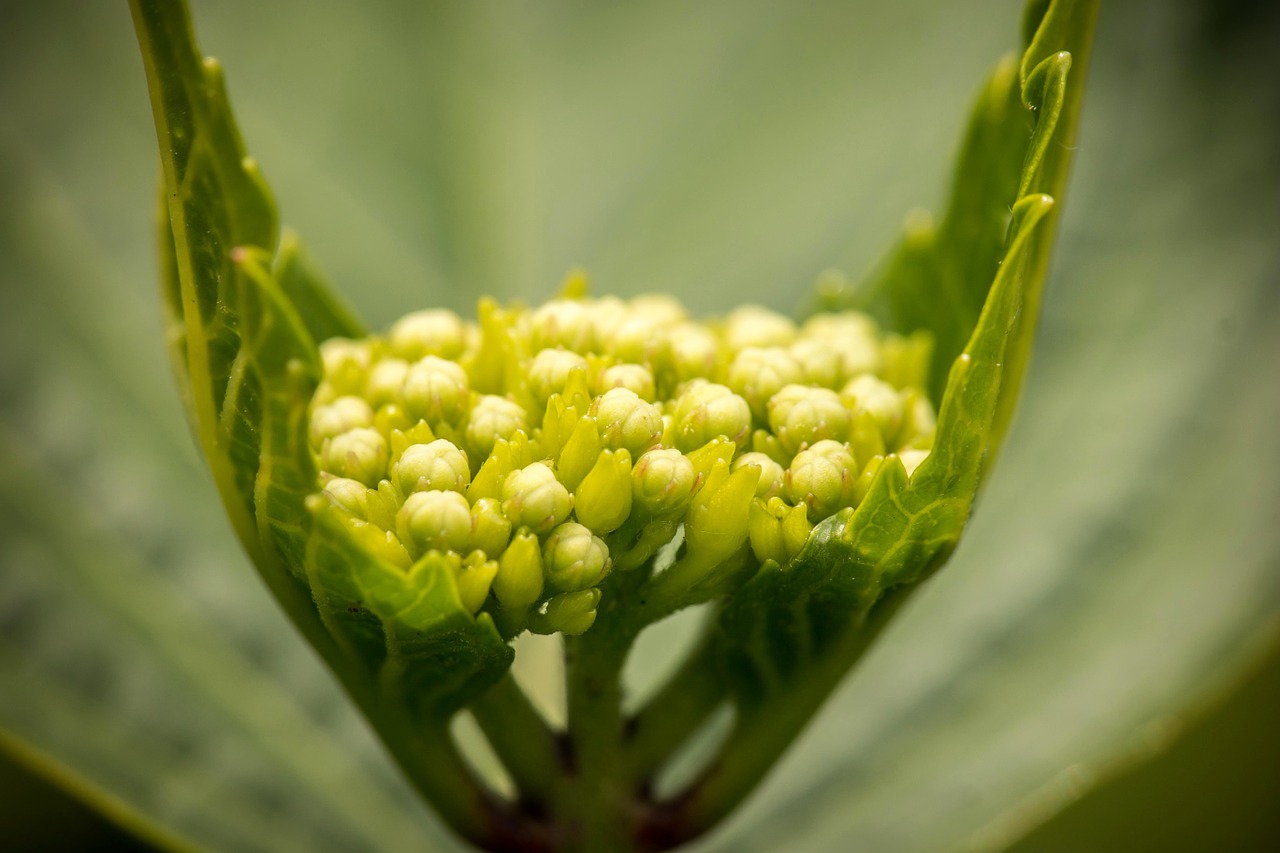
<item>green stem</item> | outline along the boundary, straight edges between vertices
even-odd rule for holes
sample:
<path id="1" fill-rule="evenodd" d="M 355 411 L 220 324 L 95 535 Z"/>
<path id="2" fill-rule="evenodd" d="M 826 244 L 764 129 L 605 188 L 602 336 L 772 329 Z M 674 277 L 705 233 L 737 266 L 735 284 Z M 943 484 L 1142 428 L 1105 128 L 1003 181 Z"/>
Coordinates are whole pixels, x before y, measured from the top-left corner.
<path id="1" fill-rule="evenodd" d="M 494 751 L 510 774 L 519 791 L 522 802 L 544 805 L 557 780 L 564 771 L 564 762 L 555 735 L 511 675 L 507 674 L 500 682 L 472 703 L 470 710 Z"/>
<path id="2" fill-rule="evenodd" d="M 633 777 L 647 785 L 656 771 L 666 764 L 675 752 L 727 697 L 726 688 L 715 669 L 713 635 L 708 631 L 695 649 L 663 686 L 629 722 L 627 726 L 629 765 Z"/>

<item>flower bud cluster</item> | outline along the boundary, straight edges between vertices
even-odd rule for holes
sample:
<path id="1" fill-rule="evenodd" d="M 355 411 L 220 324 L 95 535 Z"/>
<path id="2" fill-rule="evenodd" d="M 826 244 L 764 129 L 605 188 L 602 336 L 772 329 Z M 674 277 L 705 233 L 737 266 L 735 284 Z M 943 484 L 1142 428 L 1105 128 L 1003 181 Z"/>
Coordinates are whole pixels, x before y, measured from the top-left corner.
<path id="1" fill-rule="evenodd" d="M 744 551 L 785 566 L 802 547 L 814 524 L 861 501 L 883 459 L 896 453 L 910 472 L 928 455 L 934 423 L 916 343 L 881 335 L 870 318 L 854 313 L 824 314 L 801 324 L 762 307 L 747 305 L 718 320 L 699 324 L 670 296 L 641 296 L 631 300 L 559 298 L 533 310 L 481 301 L 477 324 L 440 309 L 413 313 L 394 324 L 386 336 L 330 340 L 321 347 L 325 374 L 310 407 L 309 439 L 321 476 L 317 486 L 362 543 L 382 560 L 405 569 L 434 552 L 454 568 L 460 599 L 469 610 L 516 614 L 534 628 L 580 634 L 594 622 L 602 582 L 610 573 L 640 566 L 684 527 L 684 549 L 709 565 Z"/>

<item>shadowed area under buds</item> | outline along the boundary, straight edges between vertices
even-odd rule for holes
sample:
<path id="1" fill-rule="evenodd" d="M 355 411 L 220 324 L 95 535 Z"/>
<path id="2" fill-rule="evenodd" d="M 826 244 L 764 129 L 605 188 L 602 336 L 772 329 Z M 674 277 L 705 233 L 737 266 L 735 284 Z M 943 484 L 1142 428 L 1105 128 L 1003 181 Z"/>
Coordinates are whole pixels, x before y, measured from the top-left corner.
<path id="1" fill-rule="evenodd" d="M 864 498 L 863 475 L 871 461 L 898 452 L 911 470 L 931 445 L 934 417 L 909 350 L 890 343 L 868 316 L 853 312 L 822 315 L 802 324 L 760 306 L 741 307 L 722 319 L 696 323 L 674 297 L 649 295 L 630 299 L 559 298 L 533 310 L 482 304 L 480 324 L 439 309 L 416 312 L 396 321 L 385 336 L 331 339 L 321 346 L 324 374 L 311 403 L 308 433 L 319 472 L 316 486 L 351 523 L 378 527 L 378 548 L 398 543 L 415 559 L 433 551 L 449 555 L 466 609 L 491 608 L 507 629 L 587 631 L 590 598 L 564 598 L 596 587 L 610 572 L 639 566 L 684 530 L 681 553 L 666 582 L 692 589 L 745 547 L 758 560 L 786 564 L 800 549 L 810 527 Z"/>

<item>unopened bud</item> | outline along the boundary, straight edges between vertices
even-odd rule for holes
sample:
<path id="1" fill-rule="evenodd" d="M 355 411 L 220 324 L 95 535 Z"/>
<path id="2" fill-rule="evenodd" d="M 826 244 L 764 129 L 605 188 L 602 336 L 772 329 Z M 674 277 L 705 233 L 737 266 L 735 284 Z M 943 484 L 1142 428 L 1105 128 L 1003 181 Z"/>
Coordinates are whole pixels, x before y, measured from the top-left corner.
<path id="1" fill-rule="evenodd" d="M 357 395 L 362 392 L 371 361 L 370 347 L 366 341 L 359 341 L 342 338 L 332 338 L 320 344 L 319 349 L 326 381 L 337 395 Z"/>
<path id="2" fill-rule="evenodd" d="M 749 509 L 760 475 L 758 467 L 747 465 L 730 474 L 728 464 L 722 461 L 716 464 L 706 482 L 695 495 L 686 514 L 685 533 L 690 555 L 696 555 L 700 562 L 709 567 L 733 554 L 746 540 L 748 533 Z"/>
<path id="3" fill-rule="evenodd" d="M 751 427 L 751 411 L 746 401 L 726 386 L 707 382 L 695 382 L 686 388 L 677 401 L 674 412 L 676 446 L 686 452 L 700 448 L 715 438 L 723 436 L 736 443 L 745 442 Z"/>
<path id="4" fill-rule="evenodd" d="M 655 398 L 655 385 L 652 372 L 646 367 L 640 364 L 622 363 L 606 368 L 600 375 L 598 383 L 601 393 L 613 388 L 621 388 L 629 390 L 645 401 L 652 402 Z"/>
<path id="5" fill-rule="evenodd" d="M 403 403 L 410 414 L 434 424 L 456 422 L 466 410 L 470 400 L 469 383 L 465 371 L 456 363 L 433 356 L 427 356 L 411 365 L 406 374 L 402 390 Z"/>
<path id="6" fill-rule="evenodd" d="M 404 495 L 408 495 L 416 491 L 445 490 L 464 492 L 470 481 L 470 471 L 466 454 L 446 439 L 438 439 L 427 444 L 414 444 L 405 449 L 395 466 L 394 476 Z"/>
<path id="7" fill-rule="evenodd" d="M 400 540 L 394 533 L 383 530 L 372 524 L 353 522 L 348 528 L 359 546 L 367 553 L 402 570 L 408 570 L 412 562 L 409 554 Z"/>
<path id="8" fill-rule="evenodd" d="M 514 525 L 527 527 L 535 533 L 540 535 L 549 531 L 566 519 L 572 507 L 572 498 L 566 487 L 557 480 L 555 474 L 545 463 L 536 462 L 508 475 L 502 487 L 502 509 Z"/>
<path id="9" fill-rule="evenodd" d="M 602 449 L 601 441 L 596 421 L 590 417 L 581 417 L 575 425 L 559 456 L 556 472 L 557 477 L 567 489 L 576 490 L 581 481 L 593 467 Z"/>
<path id="10" fill-rule="evenodd" d="M 471 516 L 470 507 L 464 495 L 451 491 L 428 491 L 413 493 L 407 497 L 397 516 L 397 529 L 402 539 L 416 549 L 418 553 L 432 550 L 462 552 L 467 551 L 471 532 Z"/>
<path id="11" fill-rule="evenodd" d="M 749 538 L 753 552 L 760 562 L 772 560 L 784 568 L 802 548 L 811 530 L 805 506 L 790 506 L 776 496 L 766 500 L 757 499 L 751 504 L 749 526 Z"/>
<path id="12" fill-rule="evenodd" d="M 526 607 L 537 601 L 542 594 L 544 579 L 542 552 L 537 536 L 526 529 L 518 532 L 500 558 L 498 572 L 493 583 L 493 591 L 504 608 L 514 609 Z"/>
<path id="13" fill-rule="evenodd" d="M 769 347 L 788 346 L 796 334 L 796 327 L 791 319 L 762 306 L 756 305 L 744 305 L 734 310 L 725 318 L 723 333 L 726 345 L 732 350 L 736 351 L 749 347 Z"/>
<path id="14" fill-rule="evenodd" d="M 457 571 L 456 580 L 460 600 L 464 609 L 471 613 L 475 613 L 480 610 L 488 596 L 491 587 L 499 570 L 498 561 L 486 559 L 481 552 L 473 552 L 461 561 Z"/>
<path id="15" fill-rule="evenodd" d="M 632 506 L 632 469 L 630 455 L 625 449 L 603 451 L 592 469 L 583 479 L 574 493 L 575 514 L 578 521 L 596 533 L 608 533 L 620 527 L 629 517 Z"/>
<path id="16" fill-rule="evenodd" d="M 786 477 L 786 490 L 791 501 L 796 504 L 805 504 L 809 509 L 810 518 L 816 521 L 828 517 L 841 507 L 852 506 L 854 502 L 854 483 L 857 471 L 853 455 L 843 443 L 831 440 L 823 440 L 798 453 L 793 460 Z"/>
<path id="17" fill-rule="evenodd" d="M 375 486 L 386 474 L 389 455 L 388 443 L 377 430 L 370 428 L 359 428 L 338 435 L 324 442 L 321 454 L 321 468 L 335 475 L 359 481 L 367 486 Z"/>
<path id="18" fill-rule="evenodd" d="M 334 477 L 325 484 L 322 492 L 332 505 L 341 509 L 354 518 L 367 521 L 367 506 L 369 489 L 361 482 L 348 478 Z"/>
<path id="19" fill-rule="evenodd" d="M 719 345 L 714 335 L 702 326 L 685 322 L 671 331 L 668 344 L 671 367 L 677 382 L 684 382 L 699 378 L 710 377 L 714 372 L 719 359 Z"/>
<path id="20" fill-rule="evenodd" d="M 733 461 L 731 466 L 733 471 L 749 465 L 758 467 L 760 471 L 759 481 L 755 490 L 755 497 L 766 499 L 781 493 L 784 487 L 785 475 L 785 468 L 779 463 L 764 453 L 754 451 L 742 454 Z"/>
<path id="21" fill-rule="evenodd" d="M 543 563 L 547 580 L 556 588 L 567 591 L 578 591 L 594 586 L 607 575 L 611 567 L 608 548 L 603 540 L 595 536 L 589 528 L 574 522 L 567 522 L 558 526 L 548 538 L 543 548 Z"/>
<path id="22" fill-rule="evenodd" d="M 768 403 L 768 416 L 770 427 L 785 450 L 794 454 L 807 445 L 830 439 L 842 441 L 847 438 L 850 420 L 850 415 L 837 394 L 829 389 L 792 385 L 782 388 Z"/>
<path id="23" fill-rule="evenodd" d="M 560 347 L 581 352 L 588 351 L 594 342 L 595 335 L 590 313 L 581 301 L 570 299 L 557 299 L 544 304 L 531 314 L 528 321 L 530 340 L 535 349 Z"/>
<path id="24" fill-rule="evenodd" d="M 502 511 L 500 502 L 493 498 L 479 498 L 471 508 L 471 524 L 470 547 L 483 552 L 490 557 L 496 557 L 504 552 L 510 539 L 512 526 L 510 521 Z"/>
<path id="25" fill-rule="evenodd" d="M 738 352 L 729 368 L 726 381 L 728 386 L 746 400 L 757 422 L 762 423 L 767 421 L 769 399 L 785 386 L 802 382 L 804 377 L 800 365 L 783 349 L 776 347 L 765 348 L 749 347 Z"/>
<path id="26" fill-rule="evenodd" d="M 651 515 L 659 516 L 679 511 L 687 504 L 697 483 L 697 478 L 692 461 L 675 449 L 655 448 L 644 453 L 637 461 L 632 472 L 632 494 L 635 502 Z"/>
<path id="27" fill-rule="evenodd" d="M 596 422 L 603 446 L 613 449 L 625 449 L 637 457 L 660 439 L 663 426 L 661 410 L 656 406 L 643 400 L 631 390 L 623 388 L 613 388 L 594 400 L 590 411 Z"/>
<path id="28" fill-rule="evenodd" d="M 400 403 L 404 386 L 410 367 L 409 362 L 398 358 L 383 358 L 373 365 L 369 373 L 365 391 L 365 396 L 373 407 L 380 407 L 390 403 Z"/>
<path id="29" fill-rule="evenodd" d="M 481 395 L 471 411 L 465 431 L 468 450 L 478 458 L 487 458 L 499 439 L 510 439 L 518 432 L 527 431 L 528 427 L 524 409 L 514 402 L 504 397 L 493 395 Z"/>
<path id="30" fill-rule="evenodd" d="M 393 353 L 406 360 L 414 361 L 430 355 L 446 359 L 455 359 L 463 352 L 465 344 L 465 327 L 459 317 L 451 311 L 440 309 L 429 309 L 408 314 L 399 320 L 391 327 L 388 337 L 389 346 Z"/>
<path id="31" fill-rule="evenodd" d="M 547 630 L 551 632 L 557 631 L 565 635 L 574 636 L 583 634 L 594 624 L 601 595 L 597 588 L 559 594 L 548 601 L 542 620 Z"/>
<path id="32" fill-rule="evenodd" d="M 563 349 L 541 349 L 528 365 L 527 372 L 528 389 L 538 408 L 544 408 L 552 395 L 564 391 L 573 370 L 586 370 L 588 361 L 580 355 Z"/>
<path id="33" fill-rule="evenodd" d="M 319 447 L 326 440 L 348 431 L 373 425 L 374 413 L 368 402 L 361 397 L 351 396 L 342 396 L 325 405 L 316 406 L 311 414 L 309 425 L 310 437 L 314 447 Z"/>
<path id="34" fill-rule="evenodd" d="M 856 416 L 866 413 L 875 421 L 886 443 L 892 445 L 902 426 L 904 411 L 903 401 L 897 390 L 887 383 L 868 373 L 850 380 L 843 388 L 840 394 Z"/>

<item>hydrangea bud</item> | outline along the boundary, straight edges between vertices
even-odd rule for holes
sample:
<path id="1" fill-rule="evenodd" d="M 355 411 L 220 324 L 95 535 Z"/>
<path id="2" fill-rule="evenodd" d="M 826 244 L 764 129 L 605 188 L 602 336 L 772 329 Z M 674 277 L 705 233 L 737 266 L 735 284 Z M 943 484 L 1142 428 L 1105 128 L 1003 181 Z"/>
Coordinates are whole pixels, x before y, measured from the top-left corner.
<path id="1" fill-rule="evenodd" d="M 394 477 L 403 494 L 408 495 L 416 491 L 441 490 L 465 491 L 470 481 L 470 471 L 466 454 L 452 443 L 442 438 L 426 444 L 414 444 L 405 449 L 394 467 Z"/>
<path id="2" fill-rule="evenodd" d="M 659 516 L 680 511 L 685 506 L 691 497 L 697 484 L 697 478 L 692 461 L 675 449 L 654 448 L 644 453 L 637 461 L 632 472 L 632 493 L 634 501 L 650 515 Z"/>
<path id="3" fill-rule="evenodd" d="M 456 422 L 465 411 L 470 401 L 469 381 L 465 372 L 458 364 L 433 356 L 428 356 L 410 365 L 406 374 L 402 390 L 402 402 L 410 414 L 434 424 L 445 422 Z"/>
<path id="4" fill-rule="evenodd" d="M 555 528 L 543 547 L 543 561 L 546 578 L 556 588 L 566 591 L 578 591 L 594 586 L 607 575 L 611 567 L 608 548 L 603 540 L 595 536 L 589 528 L 574 522 L 567 522 Z"/>
<path id="5" fill-rule="evenodd" d="M 360 428 L 345 432 L 325 441 L 321 453 L 321 466 L 323 470 L 340 477 L 356 480 L 368 486 L 375 486 L 386 473 L 389 456 L 388 443 L 377 430 L 370 428 Z"/>
<path id="6" fill-rule="evenodd" d="M 760 475 L 759 469 L 751 465 L 746 465 L 731 473 L 727 462 L 719 461 L 692 500 L 686 513 L 685 532 L 689 552 L 709 567 L 726 558 L 743 545 L 748 535 L 749 509 Z"/>
<path id="7" fill-rule="evenodd" d="M 601 393 L 613 388 L 621 388 L 629 390 L 647 402 L 653 402 L 656 395 L 654 378 L 652 372 L 642 364 L 623 363 L 610 366 L 601 372 L 598 382 L 598 386 Z"/>
<path id="8" fill-rule="evenodd" d="M 723 436 L 736 443 L 743 443 L 749 434 L 752 422 L 750 409 L 746 401 L 726 386 L 708 382 L 694 382 L 687 387 L 676 402 L 674 412 L 676 446 L 686 452 L 700 448 L 715 438 Z"/>
<path id="9" fill-rule="evenodd" d="M 850 415 L 837 394 L 829 389 L 790 385 L 780 390 L 768 403 L 768 420 L 772 430 L 785 450 L 793 454 L 805 446 L 829 439 L 842 441 L 849 435 Z"/>
<path id="10" fill-rule="evenodd" d="M 588 351 L 594 343 L 595 333 L 590 313 L 581 301 L 570 299 L 557 299 L 544 304 L 533 312 L 528 319 L 528 331 L 531 344 L 536 349 L 560 347 L 581 352 Z"/>
<path id="11" fill-rule="evenodd" d="M 545 463 L 535 462 L 509 475 L 502 486 L 502 509 L 515 526 L 526 526 L 535 533 L 540 535 L 551 530 L 566 519 L 572 507 L 572 498 L 566 487 L 557 480 L 553 471 Z"/>
<path id="12" fill-rule="evenodd" d="M 499 570 L 499 563 L 494 560 L 489 560 L 480 552 L 473 552 L 461 561 L 457 569 L 456 580 L 460 600 L 463 608 L 472 613 L 479 611 L 487 598 L 491 587 Z"/>
<path id="13" fill-rule="evenodd" d="M 537 536 L 527 529 L 522 529 L 517 533 L 499 559 L 498 571 L 493 583 L 493 590 L 503 608 L 516 609 L 530 606 L 541 597 L 544 583 L 544 572 L 541 548 Z"/>
<path id="14" fill-rule="evenodd" d="M 746 400 L 757 422 L 764 423 L 767 419 L 767 408 L 770 398 L 785 386 L 803 381 L 803 374 L 799 365 L 786 350 L 776 347 L 765 348 L 747 347 L 738 353 L 730 365 L 726 381 L 728 386 Z"/>
<path id="15" fill-rule="evenodd" d="M 860 504 L 869 493 L 875 477 L 884 460 L 883 456 L 878 455 L 870 458 L 864 466 L 854 485 L 854 494 L 855 504 Z"/>
<path id="16" fill-rule="evenodd" d="M 602 443 L 606 447 L 613 449 L 625 449 L 637 457 L 661 438 L 663 426 L 661 410 L 656 406 L 643 400 L 631 390 L 623 388 L 612 388 L 593 401 L 590 412 L 595 419 Z"/>
<path id="17" fill-rule="evenodd" d="M 687 312 L 679 300 L 669 294 L 661 293 L 644 293 L 633 297 L 630 301 L 631 312 L 636 316 L 641 316 L 668 327 L 683 322 L 688 319 Z"/>
<path id="18" fill-rule="evenodd" d="M 901 429 L 904 411 L 903 401 L 896 389 L 882 380 L 867 373 L 853 379 L 846 383 L 841 392 L 841 396 L 852 410 L 855 417 L 864 413 L 870 416 L 875 422 L 886 443 L 892 445 Z"/>
<path id="19" fill-rule="evenodd" d="M 579 419 L 559 456 L 556 474 L 561 483 L 568 489 L 576 490 L 581 481 L 593 467 L 602 449 L 601 441 L 596 421 L 590 417 L 584 417 Z"/>
<path id="20" fill-rule="evenodd" d="M 336 395 L 357 395 L 362 392 L 366 376 L 371 364 L 371 354 L 368 342 L 351 340 L 344 338 L 332 338 L 323 342 L 319 347 L 326 382 L 333 390 Z"/>
<path id="21" fill-rule="evenodd" d="M 365 397 L 373 407 L 379 407 L 393 403 L 400 404 L 402 397 L 402 393 L 410 367 L 409 362 L 398 358 L 383 358 L 375 363 L 370 370 L 365 389 Z"/>
<path id="22" fill-rule="evenodd" d="M 396 432 L 404 432 L 411 429 L 414 425 L 414 421 L 400 405 L 393 403 L 386 403 L 377 409 L 374 416 L 374 428 L 384 435 L 389 436 Z"/>
<path id="23" fill-rule="evenodd" d="M 936 414 L 927 396 L 921 390 L 913 388 L 903 393 L 904 414 L 902 427 L 897 442 L 899 447 L 912 446 L 919 448 L 931 446 L 933 433 L 936 426 Z"/>
<path id="24" fill-rule="evenodd" d="M 754 555 L 761 561 L 772 560 L 785 567 L 801 549 L 812 528 L 807 517 L 807 509 L 804 505 L 790 506 L 779 497 L 773 496 L 766 501 L 758 498 L 752 502 L 749 521 L 749 539 Z"/>
<path id="25" fill-rule="evenodd" d="M 684 323 L 671 330 L 668 342 L 669 357 L 676 382 L 685 382 L 693 379 L 710 377 L 714 372 L 719 359 L 719 345 L 714 335 L 702 326 L 691 323 Z"/>
<path id="26" fill-rule="evenodd" d="M 625 362 L 652 363 L 664 346 L 667 335 L 666 328 L 657 320 L 644 316 L 639 316 L 632 314 L 617 326 L 607 343 L 608 352 Z"/>
<path id="27" fill-rule="evenodd" d="M 836 350 L 826 341 L 814 338 L 803 337 L 792 344 L 789 352 L 800 368 L 804 383 L 833 389 L 839 381 L 842 374 L 842 361 Z"/>
<path id="28" fill-rule="evenodd" d="M 383 561 L 402 570 L 408 570 L 412 563 L 411 557 L 399 538 L 393 533 L 371 524 L 354 521 L 347 528 L 359 546 L 376 559 Z"/>
<path id="29" fill-rule="evenodd" d="M 724 320 L 723 334 L 726 345 L 735 352 L 748 347 L 784 347 L 791 343 L 796 334 L 796 327 L 791 319 L 774 311 L 759 305 L 744 305 L 731 312 Z"/>
<path id="30" fill-rule="evenodd" d="M 465 430 L 467 449 L 478 458 L 487 458 L 499 439 L 510 439 L 518 432 L 527 431 L 528 426 L 524 409 L 514 402 L 504 397 L 493 395 L 481 395 L 471 410 Z"/>
<path id="31" fill-rule="evenodd" d="M 445 359 L 454 359 L 461 355 L 465 346 L 465 327 L 459 317 L 451 311 L 440 309 L 429 309 L 408 314 L 392 325 L 388 337 L 388 343 L 392 352 L 403 359 L 414 361 L 427 356 L 435 356 Z"/>
<path id="32" fill-rule="evenodd" d="M 732 463 L 731 469 L 735 471 L 745 466 L 756 466 L 760 471 L 759 481 L 755 490 L 755 497 L 765 499 L 781 493 L 784 487 L 785 477 L 785 468 L 779 463 L 765 453 L 753 451 L 739 455 Z"/>
<path id="33" fill-rule="evenodd" d="M 311 413 L 309 431 L 313 446 L 320 447 L 326 440 L 348 431 L 360 428 L 374 426 L 374 412 L 368 402 L 361 397 L 351 396 L 342 396 L 325 405 L 316 406 Z"/>
<path id="34" fill-rule="evenodd" d="M 582 635 L 594 624 L 601 595 L 597 588 L 559 594 L 549 600 L 542 618 L 547 633 L 558 632 L 568 636 Z"/>
<path id="35" fill-rule="evenodd" d="M 854 505 L 854 484 L 858 470 L 853 455 L 843 443 L 832 440 L 821 440 L 797 454 L 786 474 L 786 492 L 793 503 L 807 505 L 810 518 L 816 521 L 828 517 L 841 507 Z"/>
<path id="36" fill-rule="evenodd" d="M 510 439 L 499 439 L 495 444 L 492 452 L 479 469 L 467 490 L 467 495 L 473 502 L 486 497 L 501 499 L 503 485 L 510 474 L 528 464 L 530 455 L 527 437 L 522 433 L 518 433 Z"/>
<path id="37" fill-rule="evenodd" d="M 592 469 L 580 483 L 574 494 L 575 514 L 579 522 L 597 533 L 608 533 L 620 527 L 629 517 L 632 507 L 632 468 L 630 454 L 624 449 L 603 451 Z"/>
<path id="38" fill-rule="evenodd" d="M 341 509 L 355 518 L 368 521 L 367 510 L 369 489 L 362 483 L 349 478 L 333 477 L 324 486 L 322 493 L 332 505 Z"/>
<path id="39" fill-rule="evenodd" d="M 586 371 L 588 361 L 579 354 L 562 349 L 541 349 L 528 365 L 526 374 L 528 389 L 536 404 L 540 408 L 545 407 L 551 396 L 564 391 L 572 371 L 576 369 Z"/>
<path id="40" fill-rule="evenodd" d="M 500 502 L 493 498 L 485 497 L 477 500 L 471 507 L 471 526 L 470 547 L 483 552 L 490 557 L 496 557 L 505 552 L 511 535 L 512 526 L 510 521 L 502 511 Z"/>
<path id="41" fill-rule="evenodd" d="M 807 337 L 822 341 L 838 357 L 840 369 L 837 382 L 844 382 L 858 375 L 877 372 L 881 365 L 881 357 L 877 340 L 878 330 L 873 320 L 866 315 L 855 312 L 839 312 L 841 313 L 817 315 L 806 322 L 802 333 Z"/>
<path id="42" fill-rule="evenodd" d="M 471 509 L 465 497 L 457 492 L 449 491 L 414 492 L 407 497 L 397 516 L 397 530 L 401 538 L 420 554 L 430 550 L 467 552 L 471 533 Z"/>

